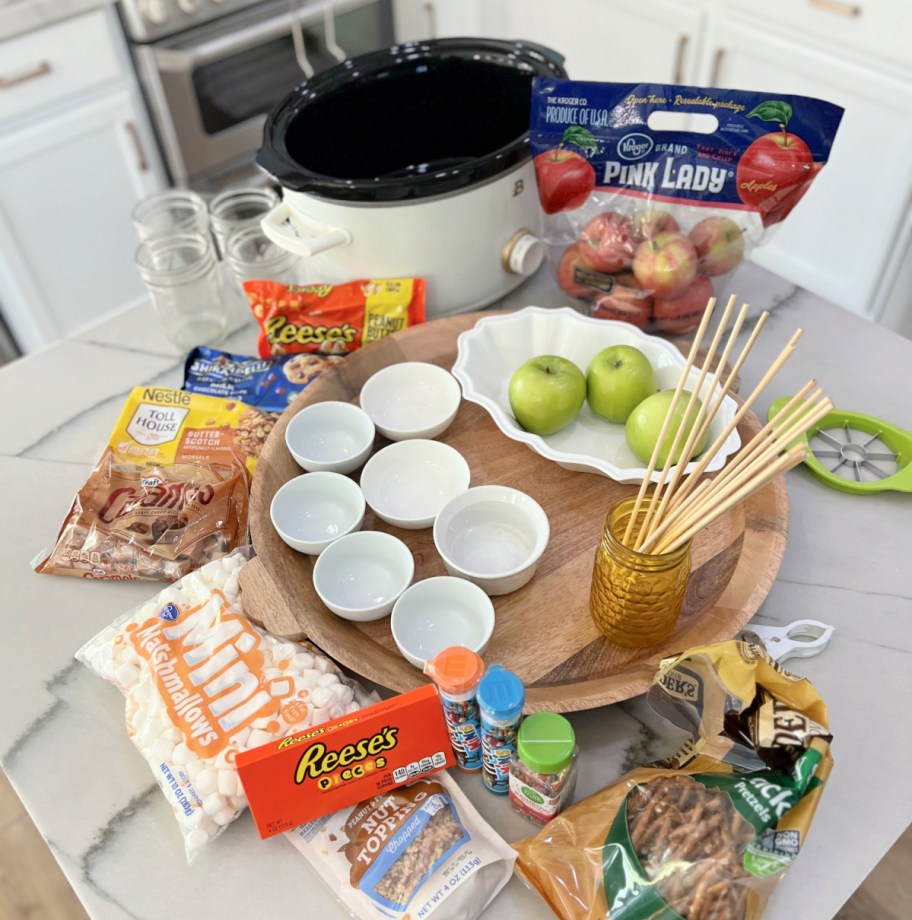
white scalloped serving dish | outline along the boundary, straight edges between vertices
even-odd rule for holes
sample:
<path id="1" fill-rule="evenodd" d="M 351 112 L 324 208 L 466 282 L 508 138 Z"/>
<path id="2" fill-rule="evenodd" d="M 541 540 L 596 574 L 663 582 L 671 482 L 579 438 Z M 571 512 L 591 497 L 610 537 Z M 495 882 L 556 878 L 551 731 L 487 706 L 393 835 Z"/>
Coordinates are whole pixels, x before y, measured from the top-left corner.
<path id="1" fill-rule="evenodd" d="M 570 470 L 600 473 L 622 483 L 641 483 L 647 471 L 627 447 L 623 425 L 609 422 L 594 415 L 585 403 L 576 420 L 558 433 L 545 437 L 525 431 L 513 417 L 508 400 L 508 385 L 514 370 L 534 355 L 555 354 L 572 360 L 585 372 L 591 359 L 606 346 L 628 343 L 644 352 L 657 370 L 659 389 L 674 389 L 687 361 L 676 347 L 660 337 L 648 335 L 630 324 L 584 316 L 569 308 L 544 308 L 531 306 L 512 313 L 482 317 L 475 326 L 459 335 L 457 359 L 451 371 L 461 384 L 464 398 L 484 407 L 505 436 L 524 443 L 543 456 Z M 728 395 L 710 425 L 709 444 L 721 433 L 734 416 L 738 404 Z M 742 442 L 734 429 L 709 465 L 708 471 L 720 470 Z M 700 390 L 705 403 L 712 375 L 708 372 Z M 696 386 L 701 371 L 694 367 L 689 374 L 691 387 Z M 657 481 L 660 474 L 655 471 L 651 480 Z M 686 470 L 693 470 L 697 461 L 693 461 Z"/>

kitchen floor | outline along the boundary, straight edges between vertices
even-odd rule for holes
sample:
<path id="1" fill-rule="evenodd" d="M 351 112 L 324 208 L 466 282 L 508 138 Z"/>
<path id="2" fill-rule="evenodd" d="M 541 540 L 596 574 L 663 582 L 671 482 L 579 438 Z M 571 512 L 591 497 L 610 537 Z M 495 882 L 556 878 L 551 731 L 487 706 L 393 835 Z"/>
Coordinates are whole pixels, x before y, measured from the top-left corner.
<path id="1" fill-rule="evenodd" d="M 0 770 L 0 919 L 9 920 L 87 920 L 86 914 L 9 783 L 4 773 Z M 912 863 L 912 826 L 897 842 L 854 895 L 836 916 L 835 920 L 906 920 L 912 895 L 912 880 L 907 869 Z"/>

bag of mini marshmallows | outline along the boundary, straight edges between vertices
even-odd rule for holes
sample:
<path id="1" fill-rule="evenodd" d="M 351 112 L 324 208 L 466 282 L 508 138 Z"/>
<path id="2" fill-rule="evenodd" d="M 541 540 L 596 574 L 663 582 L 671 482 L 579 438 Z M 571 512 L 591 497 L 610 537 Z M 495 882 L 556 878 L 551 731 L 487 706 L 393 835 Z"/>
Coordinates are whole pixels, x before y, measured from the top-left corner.
<path id="1" fill-rule="evenodd" d="M 179 823 L 189 863 L 206 842 L 216 837 L 239 816 L 247 804 L 234 762 L 236 754 L 375 703 L 379 699 L 342 674 L 331 661 L 311 645 L 283 640 L 254 626 L 244 614 L 238 575 L 253 552 L 245 546 L 194 571 L 105 628 L 81 648 L 74 656 L 99 676 L 115 684 L 125 696 L 127 732 L 151 768 Z"/>

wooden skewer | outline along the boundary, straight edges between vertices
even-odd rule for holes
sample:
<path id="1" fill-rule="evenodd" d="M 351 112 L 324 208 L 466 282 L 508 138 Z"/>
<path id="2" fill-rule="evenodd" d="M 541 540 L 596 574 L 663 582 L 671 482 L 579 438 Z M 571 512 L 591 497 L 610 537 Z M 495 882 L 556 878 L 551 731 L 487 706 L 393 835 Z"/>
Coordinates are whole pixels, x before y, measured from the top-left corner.
<path id="1" fill-rule="evenodd" d="M 711 411 L 711 415 L 706 418 L 697 439 L 697 444 L 708 431 L 711 424 L 730 392 L 732 384 L 749 354 L 769 316 L 769 312 L 764 311 L 760 316 L 748 340 L 745 344 L 729 375 L 726 379 Z M 710 461 L 708 449 L 695 469 L 676 491 L 669 503 L 669 511 L 677 506 L 683 498 L 690 494 L 695 487 Z"/>
<path id="2" fill-rule="evenodd" d="M 706 450 L 696 467 L 690 475 L 691 480 L 703 474 L 710 463 L 730 435 L 768 384 L 792 353 L 798 339 L 803 334 L 803 330 L 799 328 L 794 334 L 756 386 L 735 413 L 733 417 L 716 439 Z"/>
<path id="3" fill-rule="evenodd" d="M 726 500 L 715 504 L 698 519 L 682 532 L 669 537 L 655 549 L 655 553 L 667 553 L 675 550 L 691 539 L 701 530 L 708 526 L 729 510 L 766 485 L 776 477 L 804 460 L 809 451 L 805 443 L 796 445 L 784 454 L 771 466 L 765 464 L 765 469 L 755 476 Z"/>
<path id="4" fill-rule="evenodd" d="M 638 492 L 632 512 L 628 521 L 622 541 L 623 545 L 629 545 L 630 536 L 633 526 L 639 515 L 642 503 L 651 481 L 657 462 L 661 445 L 666 435 L 673 411 L 680 396 L 684 381 L 693 365 L 703 335 L 716 305 L 716 299 L 713 297 L 708 300 L 707 305 L 693 341 L 680 379 L 673 395 L 669 411 L 661 429 L 659 437 Z"/>
<path id="5" fill-rule="evenodd" d="M 750 442 L 752 459 L 734 473 L 724 479 L 721 475 L 712 481 L 711 490 L 694 491 L 690 500 L 686 502 L 669 517 L 670 527 L 666 526 L 655 530 L 640 550 L 648 553 L 651 548 L 673 539 L 675 535 L 685 531 L 695 522 L 708 503 L 719 503 L 751 481 L 759 473 L 770 467 L 783 454 L 783 445 L 787 445 L 806 432 L 832 410 L 834 404 L 827 398 L 821 403 L 812 407 L 805 403 L 771 439 L 759 432 Z"/>
<path id="6" fill-rule="evenodd" d="M 731 479 L 739 476 L 744 468 L 760 450 L 766 450 L 768 456 L 770 446 L 775 445 L 774 454 L 782 450 L 782 445 L 787 444 L 810 429 L 832 406 L 829 400 L 815 407 L 807 403 L 795 412 L 796 404 L 816 382 L 811 381 L 777 413 L 769 423 L 761 429 L 739 453 L 736 459 L 725 467 L 712 481 L 713 489 L 720 490 Z M 693 506 L 697 493 L 695 489 L 692 494 L 674 505 L 669 514 L 677 519 L 687 513 Z M 823 396 L 823 390 L 819 387 L 811 397 L 814 401 Z M 821 406 L 828 406 L 827 410 L 821 411 Z M 770 437 L 775 430 L 775 438 Z M 808 414 L 801 414 L 806 409 Z"/>
<path id="7" fill-rule="evenodd" d="M 640 532 L 641 537 L 650 535 L 660 526 L 669 506 L 671 500 L 678 490 L 680 482 L 698 444 L 704 436 L 727 395 L 727 391 L 733 379 L 733 375 L 729 374 L 721 391 L 710 401 L 708 397 L 701 406 L 694 420 L 692 428 L 676 465 L 670 482 L 662 497 L 649 528 L 644 525 Z M 716 394 L 721 375 L 728 361 L 731 351 L 744 323 L 749 306 L 744 304 L 733 326 L 708 387 L 707 394 Z M 657 499 L 657 494 L 653 494 L 653 505 Z M 697 392 L 701 391 L 701 386 L 697 386 Z"/>
<path id="8" fill-rule="evenodd" d="M 729 299 L 700 370 L 696 382 L 689 390 L 689 396 L 683 413 L 674 435 L 644 519 L 637 536 L 635 550 L 650 532 L 666 480 L 672 469 L 680 469 L 686 467 L 690 459 L 687 448 L 688 443 L 692 454 L 694 443 L 689 440 L 686 434 L 691 426 L 697 426 L 704 407 L 699 397 L 709 368 L 715 357 L 718 347 L 728 323 L 736 299 L 733 295 Z M 664 441 L 661 437 L 658 446 Z M 673 414 L 669 410 L 669 417 Z M 685 379 L 684 386 L 688 385 Z"/>

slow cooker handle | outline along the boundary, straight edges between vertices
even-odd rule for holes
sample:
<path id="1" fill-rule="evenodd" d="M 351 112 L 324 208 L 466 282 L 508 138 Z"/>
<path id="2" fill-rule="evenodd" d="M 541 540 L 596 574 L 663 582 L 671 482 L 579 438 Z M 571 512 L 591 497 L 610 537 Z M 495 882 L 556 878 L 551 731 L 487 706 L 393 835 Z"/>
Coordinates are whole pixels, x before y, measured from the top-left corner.
<path id="1" fill-rule="evenodd" d="M 339 245 L 351 243 L 351 234 L 345 229 L 328 225 L 305 222 L 300 216 L 292 212 L 287 202 L 282 201 L 266 214 L 261 220 L 261 226 L 264 233 L 270 240 L 281 248 L 303 257 L 310 257 Z M 314 233 L 315 235 L 305 237 L 294 234 L 285 227 L 286 222 L 291 222 L 300 233 Z"/>

